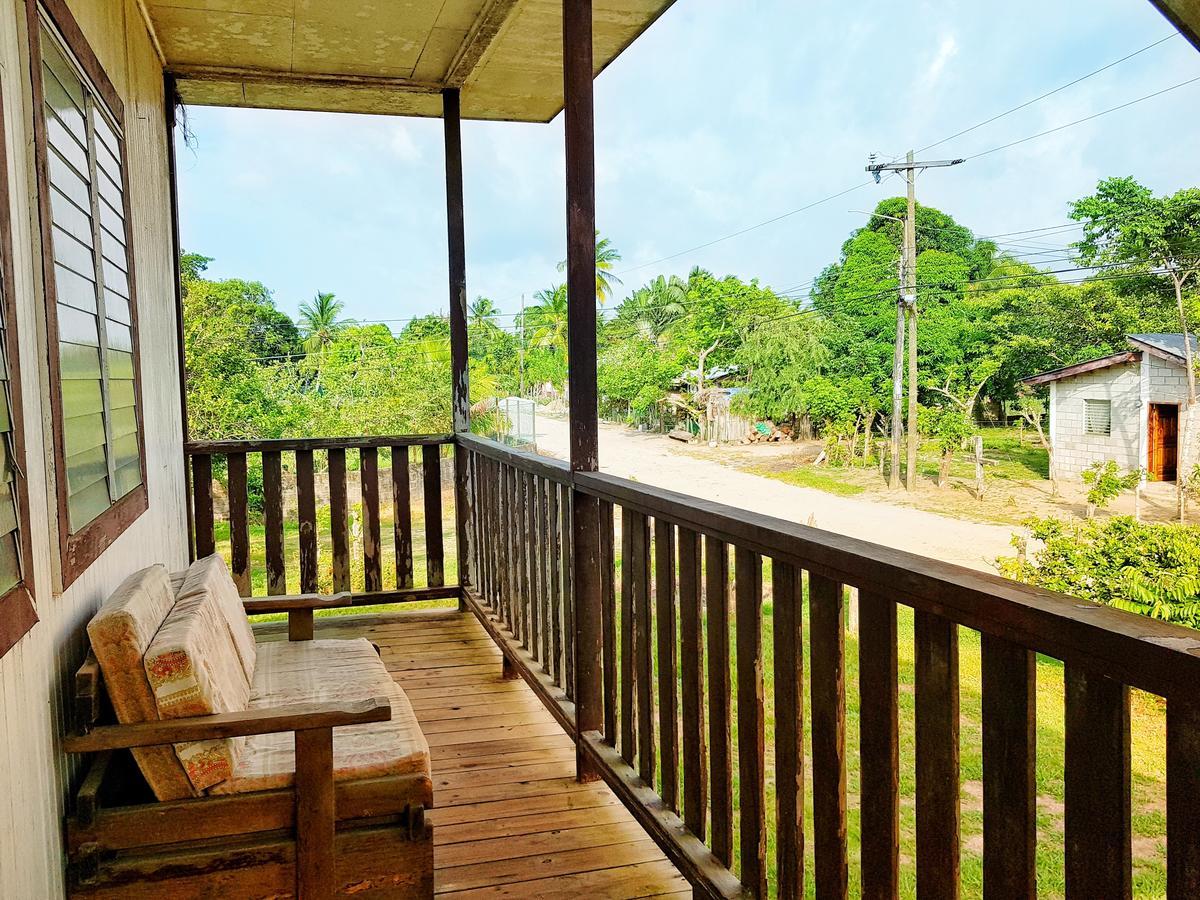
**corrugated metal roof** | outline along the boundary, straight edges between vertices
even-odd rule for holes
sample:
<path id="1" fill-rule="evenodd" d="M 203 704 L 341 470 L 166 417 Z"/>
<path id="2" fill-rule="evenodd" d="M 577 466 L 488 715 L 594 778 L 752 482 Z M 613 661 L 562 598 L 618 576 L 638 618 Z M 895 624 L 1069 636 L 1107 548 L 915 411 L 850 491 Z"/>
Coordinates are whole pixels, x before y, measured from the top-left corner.
<path id="1" fill-rule="evenodd" d="M 1184 335 L 1180 333 L 1150 333 L 1146 334 L 1130 334 L 1126 336 L 1134 346 L 1144 345 L 1146 349 L 1157 350 L 1175 357 L 1181 361 L 1185 359 Z M 1189 334 L 1193 354 L 1200 354 L 1200 342 L 1196 335 Z"/>

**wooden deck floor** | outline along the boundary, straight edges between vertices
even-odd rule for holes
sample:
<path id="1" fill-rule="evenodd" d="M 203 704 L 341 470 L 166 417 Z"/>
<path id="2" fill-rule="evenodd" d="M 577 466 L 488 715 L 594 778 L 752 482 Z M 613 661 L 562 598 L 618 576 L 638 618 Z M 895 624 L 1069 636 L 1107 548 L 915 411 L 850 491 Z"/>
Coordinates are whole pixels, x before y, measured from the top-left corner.
<path id="1" fill-rule="evenodd" d="M 576 783 L 574 745 L 523 681 L 501 679 L 501 654 L 472 614 L 399 614 L 387 620 L 376 617 L 369 622 L 327 619 L 318 624 L 318 637 L 366 636 L 380 646 L 387 666 L 411 700 L 431 748 L 434 785 L 435 880 L 438 897 L 604 898 L 691 897 L 689 885 L 605 785 Z"/>

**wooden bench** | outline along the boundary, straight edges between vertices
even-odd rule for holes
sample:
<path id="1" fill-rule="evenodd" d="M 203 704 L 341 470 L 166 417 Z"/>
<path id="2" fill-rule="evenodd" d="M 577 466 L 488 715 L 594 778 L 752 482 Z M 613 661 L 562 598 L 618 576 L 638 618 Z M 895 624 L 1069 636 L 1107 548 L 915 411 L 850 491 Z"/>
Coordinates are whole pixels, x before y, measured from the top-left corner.
<path id="1" fill-rule="evenodd" d="M 432 830 L 423 813 L 433 802 L 426 747 L 423 769 L 359 778 L 335 756 L 335 729 L 401 728 L 391 721 L 398 691 L 375 652 L 363 656 L 362 641 L 317 641 L 304 646 L 282 642 L 256 645 L 260 669 L 302 656 L 306 665 L 327 655 L 370 669 L 372 659 L 390 687 L 368 696 L 353 696 L 354 685 L 334 696 L 310 702 L 272 702 L 268 691 L 243 710 L 119 724 L 95 648 L 76 674 L 74 691 L 76 728 L 63 742 L 66 752 L 92 756 L 67 819 L 68 893 L 71 898 L 210 897 L 345 896 L 415 898 L 433 896 Z M 270 741 L 269 735 L 293 734 L 295 763 L 292 784 L 260 790 L 237 790 L 237 776 L 195 796 L 162 800 L 163 788 L 152 788 L 130 751 L 229 739 Z M 312 642 L 314 610 L 350 605 L 349 595 L 298 595 L 246 600 L 242 607 L 248 614 L 287 613 L 291 642 Z M 362 678 L 364 684 L 376 683 L 377 671 Z M 271 754 L 281 753 L 276 737 Z M 247 742 L 245 754 L 256 759 Z"/>

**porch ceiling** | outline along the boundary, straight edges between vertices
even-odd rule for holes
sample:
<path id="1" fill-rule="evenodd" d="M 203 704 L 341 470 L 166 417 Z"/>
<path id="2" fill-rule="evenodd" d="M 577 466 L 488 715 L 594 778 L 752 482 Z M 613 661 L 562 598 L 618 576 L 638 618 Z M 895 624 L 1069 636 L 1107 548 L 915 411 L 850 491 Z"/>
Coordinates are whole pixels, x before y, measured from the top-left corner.
<path id="1" fill-rule="evenodd" d="M 177 75 L 183 100 L 189 104 L 431 116 L 441 115 L 440 91 L 446 87 L 460 87 L 463 118 L 545 122 L 563 108 L 561 0 L 145 0 L 145 7 L 169 70 Z M 594 63 L 598 74 L 663 13 L 674 0 L 596 0 L 594 7 Z"/>

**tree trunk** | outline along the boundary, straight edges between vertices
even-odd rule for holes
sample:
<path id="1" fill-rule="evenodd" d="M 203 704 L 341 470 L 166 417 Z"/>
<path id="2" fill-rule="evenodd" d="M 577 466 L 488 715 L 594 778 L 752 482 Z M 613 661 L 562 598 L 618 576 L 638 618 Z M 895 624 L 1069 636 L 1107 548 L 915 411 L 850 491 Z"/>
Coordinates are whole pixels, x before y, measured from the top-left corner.
<path id="1" fill-rule="evenodd" d="M 943 450 L 939 465 L 937 487 L 944 488 L 947 482 L 950 467 L 953 455 L 952 451 L 947 450 Z"/>

